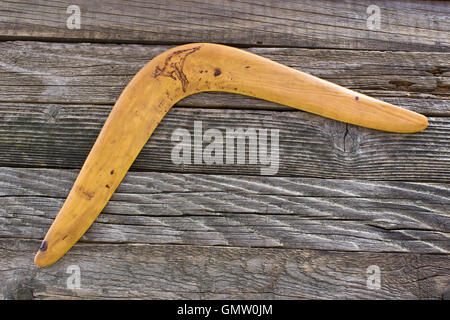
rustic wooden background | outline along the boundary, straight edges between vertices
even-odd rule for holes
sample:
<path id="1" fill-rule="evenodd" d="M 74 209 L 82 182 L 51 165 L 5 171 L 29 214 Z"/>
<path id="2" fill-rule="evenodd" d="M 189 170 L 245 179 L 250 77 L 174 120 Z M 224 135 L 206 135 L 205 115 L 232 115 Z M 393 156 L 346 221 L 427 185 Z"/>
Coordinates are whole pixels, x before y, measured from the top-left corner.
<path id="1" fill-rule="evenodd" d="M 407 1 L 240 1 L 102 1 L 98 0 L 22 1 L 0 1 L 0 299 L 99 298 L 208 298 L 277 299 L 317 298 L 438 299 L 450 296 L 450 2 Z M 78 244 L 61 260 L 47 269 L 33 266 L 33 256 L 57 213 L 117 97 L 135 73 L 151 58 L 174 45 L 199 41 L 223 43 L 239 47 L 428 116 L 430 127 L 418 134 L 392 134 L 353 126 L 244 96 L 214 93 L 194 95 L 178 103 L 161 123 L 102 214 Z M 252 165 L 228 166 L 174 165 L 170 159 L 170 135 L 176 127 L 192 130 L 194 120 L 202 120 L 204 128 L 249 127 L 280 129 L 280 168 L 277 176 L 259 176 L 260 167 Z M 81 10 L 81 30 L 72 30 L 66 27 L 68 5 L 77 4 Z M 381 29 L 367 29 L 367 7 L 372 4 L 380 6 Z M 375 290 L 367 288 L 367 269 L 372 264 L 381 269 L 381 289 Z M 81 289 L 66 288 L 69 265 L 79 265 L 81 273 Z"/>

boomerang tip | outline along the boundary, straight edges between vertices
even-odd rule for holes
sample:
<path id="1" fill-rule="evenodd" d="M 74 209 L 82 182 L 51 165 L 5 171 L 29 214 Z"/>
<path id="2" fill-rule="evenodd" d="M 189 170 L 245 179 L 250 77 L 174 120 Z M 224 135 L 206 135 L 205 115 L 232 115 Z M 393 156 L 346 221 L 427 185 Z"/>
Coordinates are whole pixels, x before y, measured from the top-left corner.
<path id="1" fill-rule="evenodd" d="M 48 263 L 45 258 L 45 254 L 44 254 L 39 250 L 36 254 L 34 258 L 34 264 L 40 267 L 44 267 L 48 265 Z"/>
<path id="2" fill-rule="evenodd" d="M 419 126 L 417 131 L 414 132 L 418 132 L 423 130 L 427 128 L 428 126 L 428 120 L 426 116 L 422 115 L 419 116 L 421 116 L 420 119 L 421 119 L 419 125 Z"/>
<path id="3" fill-rule="evenodd" d="M 410 124 L 402 130 L 404 134 L 405 133 L 414 133 L 419 132 L 427 128 L 428 126 L 428 121 L 427 117 L 421 114 L 415 112 L 414 116 L 414 120 L 410 122 Z"/>
<path id="4" fill-rule="evenodd" d="M 361 119 L 361 116 L 355 124 L 384 131 L 398 133 L 416 133 L 428 128 L 428 121 L 427 117 L 419 113 L 396 106 L 373 98 L 367 97 L 368 101 L 363 96 L 358 100 L 365 102 L 366 109 L 363 117 Z"/>
<path id="5" fill-rule="evenodd" d="M 41 244 L 40 248 L 39 249 L 34 258 L 34 264 L 35 264 L 40 267 L 45 267 L 50 265 L 59 259 L 52 259 L 52 255 L 48 252 L 48 244 L 47 240 L 44 240 Z"/>
<path id="6" fill-rule="evenodd" d="M 41 254 L 39 252 L 37 253 L 36 254 L 34 258 L 34 264 L 40 267 L 44 267 L 48 265 L 49 264 L 46 264 Z"/>

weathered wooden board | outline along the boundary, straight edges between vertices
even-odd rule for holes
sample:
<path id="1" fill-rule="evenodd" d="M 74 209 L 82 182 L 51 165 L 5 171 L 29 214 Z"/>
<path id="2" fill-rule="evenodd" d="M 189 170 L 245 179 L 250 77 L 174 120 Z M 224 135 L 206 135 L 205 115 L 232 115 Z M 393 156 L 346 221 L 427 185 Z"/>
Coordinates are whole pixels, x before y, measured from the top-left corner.
<path id="1" fill-rule="evenodd" d="M 0 101 L 61 103 L 104 104 L 114 104 L 123 89 L 142 66 L 158 54 L 170 48 L 170 46 L 117 45 L 93 44 L 70 44 L 14 41 L 0 43 Z M 418 112 L 433 115 L 450 115 L 450 53 L 392 52 L 343 50 L 271 48 L 247 48 L 252 52 L 336 83 Z M 199 107 L 203 106 L 245 108 L 281 108 L 276 104 L 232 94 L 198 94 L 181 101 L 177 105 Z"/>
<path id="2" fill-rule="evenodd" d="M 4 39 L 42 39 L 62 41 L 85 41 L 152 43 L 195 42 L 212 42 L 229 43 L 247 46 L 252 45 L 361 49 L 447 51 L 450 45 L 449 24 L 450 7 L 447 1 L 435 1 L 375 2 L 380 9 L 380 30 L 371 30 L 368 26 L 368 19 L 375 12 L 367 8 L 375 3 L 370 0 L 336 1 L 324 0 L 292 1 L 258 1 L 254 0 L 240 1 L 217 0 L 189 1 L 172 0 L 168 1 L 134 2 L 89 0 L 48 2 L 36 1 L 27 2 L 12 0 L 2 2 L 0 6 L 0 36 Z M 66 22 L 70 15 L 66 11 L 69 5 L 78 4 L 81 12 L 81 29 L 69 29 Z"/>
<path id="3" fill-rule="evenodd" d="M 377 2 L 368 0 L 352 1 L 217 1 L 87 1 L 29 2 L 0 0 L 0 41 L 0 67 L 0 299 L 130 298 L 239 299 L 291 299 L 306 298 L 441 299 L 450 293 L 450 36 L 450 3 L 443 1 Z M 249 97 L 220 93 L 197 94 L 180 101 L 161 123 L 99 218 L 64 258 L 46 269 L 33 266 L 33 257 L 43 237 L 60 208 L 117 97 L 136 72 L 150 59 L 174 45 L 197 41 L 227 43 L 397 105 L 429 116 L 430 128 L 418 134 L 391 134 L 349 125 Z M 194 120 L 202 121 L 203 130 L 234 128 L 279 129 L 279 167 L 275 176 L 261 176 L 261 169 L 268 165 L 254 164 L 233 165 L 173 164 L 171 134 L 177 129 L 187 129 L 194 138 Z M 66 27 L 67 6 L 75 4 L 81 8 L 81 30 L 71 30 Z M 80 266 L 82 288 L 73 290 L 66 287 L 68 265 Z M 367 287 L 367 267 L 377 265 L 381 272 L 381 289 L 375 290 Z M 369 30 L 367 23 L 369 5 L 380 6 L 380 30 Z"/>
<path id="4" fill-rule="evenodd" d="M 299 248 L 350 251 L 398 252 L 423 253 L 448 253 L 450 249 L 450 189 L 448 184 L 430 183 L 348 181 L 300 178 L 225 176 L 215 175 L 129 172 L 107 206 L 82 240 L 90 242 L 203 245 Z M 38 169 L 0 168 L 0 238 L 41 239 L 59 210 L 75 179 L 77 171 Z"/>
<path id="5" fill-rule="evenodd" d="M 32 258 L 39 243 L 35 241 L 0 239 L 0 298 L 15 299 L 118 299 L 122 298 L 157 299 L 347 299 L 441 299 L 450 285 L 449 255 L 396 253 L 357 253 L 314 250 L 253 248 L 232 248 L 189 246 L 125 244 L 85 244 L 75 247 L 64 259 L 45 269 L 32 265 Z M 367 286 L 369 266 L 378 266 L 380 270 L 381 287 L 377 291 Z M 68 266 L 78 266 L 80 271 L 80 289 L 67 289 L 67 281 L 72 272 L 67 273 Z"/>
<path id="6" fill-rule="evenodd" d="M 349 125 L 315 115 L 299 111 L 230 110 L 224 109 L 174 108 L 166 115 L 133 165 L 132 170 L 147 170 L 167 172 L 261 175 L 261 170 L 270 166 L 261 163 L 259 157 L 256 164 L 250 164 L 247 153 L 244 164 L 225 164 L 226 149 L 224 145 L 224 164 L 194 164 L 194 155 L 191 155 L 191 164 L 175 164 L 172 160 L 172 148 L 179 142 L 170 140 L 176 129 L 187 129 L 191 137 L 191 152 L 194 153 L 194 121 L 202 121 L 203 133 L 208 129 L 217 128 L 225 136 L 226 128 L 253 128 L 279 131 L 279 164 L 277 168 L 273 161 L 273 173 L 282 176 L 300 176 L 325 178 L 391 180 L 450 182 L 450 117 L 430 117 L 430 125 L 425 131 L 413 134 L 402 134 L 388 133 Z M 13 166 L 81 168 L 112 106 L 94 105 L 62 105 L 7 103 L 0 103 L 0 166 Z M 248 154 L 249 145 L 247 140 L 245 149 Z M 272 151 L 269 143 L 268 152 Z M 203 147 L 209 144 L 204 142 Z"/>

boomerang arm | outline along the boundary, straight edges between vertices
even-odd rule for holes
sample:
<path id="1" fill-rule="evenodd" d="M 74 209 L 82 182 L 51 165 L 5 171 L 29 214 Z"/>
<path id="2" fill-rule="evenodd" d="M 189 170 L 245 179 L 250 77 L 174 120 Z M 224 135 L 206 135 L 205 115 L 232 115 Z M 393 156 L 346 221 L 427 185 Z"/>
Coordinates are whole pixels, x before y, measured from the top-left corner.
<path id="1" fill-rule="evenodd" d="M 71 248 L 88 229 L 102 210 L 120 183 L 133 162 L 155 129 L 172 105 L 186 96 L 203 91 L 222 91 L 242 94 L 271 101 L 345 122 L 376 129 L 395 132 L 417 132 L 428 126 L 426 117 L 353 91 L 245 51 L 225 46 L 213 44 L 200 43 L 181 46 L 167 51 L 156 57 L 141 69 L 123 91 L 106 121 L 73 186 L 59 213 L 47 233 L 35 258 L 35 263 L 40 266 L 47 266 L 58 260 Z"/>

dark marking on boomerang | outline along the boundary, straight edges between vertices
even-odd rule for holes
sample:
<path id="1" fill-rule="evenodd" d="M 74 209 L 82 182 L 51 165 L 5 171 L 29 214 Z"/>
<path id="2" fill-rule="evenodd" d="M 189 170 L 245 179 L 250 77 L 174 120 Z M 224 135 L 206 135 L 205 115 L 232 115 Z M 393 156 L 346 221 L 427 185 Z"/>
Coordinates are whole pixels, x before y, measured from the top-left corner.
<path id="1" fill-rule="evenodd" d="M 155 78 L 162 76 L 169 77 L 175 80 L 179 80 L 181 83 L 183 92 L 185 92 L 189 82 L 183 70 L 185 61 L 188 56 L 193 53 L 200 49 L 201 45 L 193 48 L 175 51 L 170 54 L 169 55 L 164 62 L 162 67 L 158 66 L 155 69 L 153 76 Z"/>

